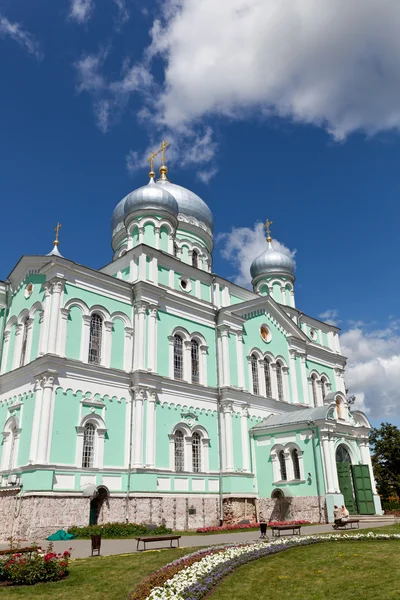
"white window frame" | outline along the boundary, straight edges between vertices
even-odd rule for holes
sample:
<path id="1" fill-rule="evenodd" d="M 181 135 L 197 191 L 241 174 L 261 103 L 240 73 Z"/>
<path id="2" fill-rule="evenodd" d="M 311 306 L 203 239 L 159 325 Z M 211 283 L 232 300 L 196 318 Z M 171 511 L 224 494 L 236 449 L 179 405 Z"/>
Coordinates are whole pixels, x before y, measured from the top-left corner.
<path id="1" fill-rule="evenodd" d="M 76 455 L 75 463 L 77 468 L 87 470 L 104 468 L 104 449 L 105 435 L 107 431 L 104 421 L 100 416 L 95 413 L 89 413 L 82 418 L 79 426 L 76 427 L 77 434 Z M 83 457 L 83 447 L 85 426 L 87 423 L 91 423 L 95 426 L 94 443 L 94 452 L 93 467 L 82 467 Z"/>
<path id="2" fill-rule="evenodd" d="M 18 417 L 12 416 L 6 420 L 2 434 L 4 440 L 1 461 L 1 471 L 11 471 L 16 468 L 19 448 L 19 442 L 21 430 L 19 427 Z"/>
<path id="3" fill-rule="evenodd" d="M 209 444 L 210 440 L 207 431 L 199 425 L 197 425 L 191 430 L 185 423 L 181 422 L 174 427 L 170 435 L 169 433 L 170 455 L 170 471 L 178 473 L 193 473 L 192 454 L 192 448 L 193 434 L 197 432 L 200 436 L 200 453 L 201 471 L 198 473 L 205 473 L 209 472 Z M 184 435 L 184 471 L 175 471 L 175 434 L 179 429 Z"/>

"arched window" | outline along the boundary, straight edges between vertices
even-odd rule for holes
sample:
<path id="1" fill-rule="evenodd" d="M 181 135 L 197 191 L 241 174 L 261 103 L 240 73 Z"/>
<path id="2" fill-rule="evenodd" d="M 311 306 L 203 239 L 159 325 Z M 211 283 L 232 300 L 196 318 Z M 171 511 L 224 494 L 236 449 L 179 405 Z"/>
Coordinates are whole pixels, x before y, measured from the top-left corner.
<path id="1" fill-rule="evenodd" d="M 191 367 L 192 383 L 198 383 L 199 381 L 199 345 L 197 341 L 192 339 L 191 344 Z"/>
<path id="2" fill-rule="evenodd" d="M 266 396 L 271 398 L 272 394 L 271 377 L 271 373 L 270 364 L 269 362 L 265 357 L 264 362 L 264 372 L 265 382 Z"/>
<path id="3" fill-rule="evenodd" d="M 336 462 L 341 463 L 345 462 L 348 463 L 352 463 L 350 454 L 348 450 L 345 446 L 341 445 L 339 445 L 336 452 Z"/>
<path id="4" fill-rule="evenodd" d="M 22 366 L 25 364 L 26 354 L 27 345 L 28 327 L 28 317 L 26 317 L 23 322 L 22 340 L 21 349 L 20 362 L 20 366 Z"/>
<path id="5" fill-rule="evenodd" d="M 194 432 L 192 438 L 192 462 L 193 472 L 201 472 L 201 438 L 200 433 Z"/>
<path id="6" fill-rule="evenodd" d="M 277 382 L 278 398 L 280 401 L 284 401 L 283 379 L 282 369 L 282 365 L 279 361 L 276 364 L 276 374 Z"/>
<path id="7" fill-rule="evenodd" d="M 183 339 L 179 334 L 175 334 L 174 337 L 174 379 L 183 379 Z"/>
<path id="8" fill-rule="evenodd" d="M 175 471 L 180 472 L 184 471 L 184 435 L 181 430 L 177 430 L 175 433 L 174 457 L 175 459 Z"/>
<path id="9" fill-rule="evenodd" d="M 95 364 L 100 364 L 101 358 L 102 331 L 102 325 L 103 323 L 102 318 L 99 314 L 95 313 L 91 316 L 90 326 L 89 351 L 88 362 Z"/>
<path id="10" fill-rule="evenodd" d="M 316 374 L 312 374 L 311 377 L 311 381 L 312 391 L 313 401 L 314 407 L 317 407 L 318 403 L 317 386 L 317 378 Z"/>
<path id="11" fill-rule="evenodd" d="M 299 480 L 301 479 L 300 470 L 300 465 L 299 461 L 298 450 L 297 449 L 293 449 L 291 453 L 292 460 L 293 466 L 293 472 L 294 478 L 295 480 Z"/>
<path id="12" fill-rule="evenodd" d="M 326 377 L 321 377 L 321 385 L 322 399 L 324 400 L 326 396 L 327 390 L 327 381 Z"/>
<path id="13" fill-rule="evenodd" d="M 251 369 L 252 373 L 253 393 L 256 395 L 260 394 L 259 393 L 259 387 L 258 366 L 258 360 L 256 355 L 252 353 L 251 358 Z"/>
<path id="14" fill-rule="evenodd" d="M 285 458 L 284 452 L 285 451 L 281 450 L 278 455 L 279 462 L 280 468 L 280 472 L 282 482 L 287 480 L 287 476 Z"/>
<path id="15" fill-rule="evenodd" d="M 192 253 L 192 266 L 196 268 L 198 268 L 198 252 L 195 250 L 193 250 Z"/>
<path id="16" fill-rule="evenodd" d="M 92 468 L 94 465 L 95 443 L 95 425 L 89 422 L 85 425 L 84 430 L 83 448 L 82 457 L 82 468 Z"/>

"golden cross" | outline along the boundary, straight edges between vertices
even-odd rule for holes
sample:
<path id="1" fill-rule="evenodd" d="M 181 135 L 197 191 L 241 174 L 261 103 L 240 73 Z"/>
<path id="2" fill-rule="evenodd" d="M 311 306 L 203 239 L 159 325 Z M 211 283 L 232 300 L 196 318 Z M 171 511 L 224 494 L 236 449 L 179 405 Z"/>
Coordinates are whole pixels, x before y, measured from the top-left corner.
<path id="1" fill-rule="evenodd" d="M 162 158 L 161 163 L 163 165 L 165 165 L 165 151 L 168 146 L 170 146 L 170 143 L 165 141 L 162 141 L 159 152 L 161 151 Z"/>
<path id="2" fill-rule="evenodd" d="M 267 234 L 267 238 L 266 238 L 268 242 L 272 241 L 270 230 L 270 226 L 274 223 L 271 221 L 270 222 L 267 218 L 264 228 L 265 227 Z"/>
<path id="3" fill-rule="evenodd" d="M 151 153 L 147 161 L 148 162 L 150 163 L 150 172 L 153 173 L 154 171 L 154 160 L 158 153 L 151 152 Z"/>
<path id="4" fill-rule="evenodd" d="M 59 241 L 59 231 L 62 226 L 59 222 L 58 222 L 56 227 L 54 231 L 55 231 L 56 235 L 56 237 L 54 243 L 56 245 L 58 245 Z"/>

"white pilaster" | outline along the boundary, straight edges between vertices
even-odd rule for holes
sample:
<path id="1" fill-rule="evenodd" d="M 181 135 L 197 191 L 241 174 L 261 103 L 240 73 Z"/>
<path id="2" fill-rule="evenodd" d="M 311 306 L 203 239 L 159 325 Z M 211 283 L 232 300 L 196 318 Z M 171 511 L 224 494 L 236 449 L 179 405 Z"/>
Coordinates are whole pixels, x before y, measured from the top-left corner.
<path id="1" fill-rule="evenodd" d="M 5 373 L 7 367 L 7 363 L 9 350 L 10 335 L 11 331 L 5 331 L 4 334 L 3 351 L 1 369 L 1 374 Z"/>
<path id="2" fill-rule="evenodd" d="M 53 412 L 54 396 L 53 392 L 56 375 L 56 371 L 50 370 L 42 374 L 42 386 L 43 390 L 42 399 L 42 403 L 40 419 L 39 440 L 37 458 L 37 463 L 41 464 L 45 464 L 49 462 L 49 458 L 51 443 L 50 437 L 51 427 L 51 417 Z"/>
<path id="3" fill-rule="evenodd" d="M 261 358 L 257 360 L 258 377 L 259 383 L 259 394 L 262 396 L 266 397 L 266 384 L 265 379 L 264 364 L 264 360 L 265 359 Z"/>
<path id="4" fill-rule="evenodd" d="M 174 250 L 173 246 L 174 242 L 174 234 L 172 233 L 171 232 L 168 236 L 168 253 L 172 255 L 174 254 Z"/>
<path id="5" fill-rule="evenodd" d="M 199 383 L 203 385 L 207 386 L 207 354 L 208 346 L 204 345 L 201 345 L 199 349 L 200 351 L 200 374 Z"/>
<path id="6" fill-rule="evenodd" d="M 66 353 L 66 348 L 67 328 L 69 313 L 70 313 L 69 309 L 61 308 L 60 311 L 60 322 L 58 339 L 57 352 L 61 357 L 65 357 Z"/>
<path id="7" fill-rule="evenodd" d="M 138 227 L 138 234 L 139 232 L 138 239 L 138 244 L 143 244 L 144 242 L 144 227 Z"/>
<path id="8" fill-rule="evenodd" d="M 39 344 L 39 354 L 42 355 L 48 353 L 48 342 L 50 321 L 51 305 L 51 282 L 46 282 L 43 286 L 44 290 L 45 298 L 44 302 L 42 324 L 41 324 Z"/>
<path id="9" fill-rule="evenodd" d="M 321 433 L 322 454 L 325 467 L 326 483 L 327 493 L 335 493 L 335 489 L 333 480 L 332 469 L 331 450 L 330 452 L 329 435 L 327 434 Z"/>
<path id="10" fill-rule="evenodd" d="M 184 340 L 183 343 L 183 380 L 191 383 L 192 379 L 191 356 L 191 340 Z"/>
<path id="11" fill-rule="evenodd" d="M 145 392 L 144 388 L 135 388 L 134 391 L 135 403 L 134 418 L 133 422 L 134 442 L 134 463 L 133 463 L 135 467 L 143 467 L 143 407 Z"/>
<path id="12" fill-rule="evenodd" d="M 248 420 L 249 413 L 248 410 L 248 405 L 242 405 L 241 412 L 241 435 L 242 447 L 243 467 L 244 471 L 249 472 L 250 470 L 250 462 L 249 443 Z"/>
<path id="13" fill-rule="evenodd" d="M 276 374 L 277 367 L 276 363 L 270 363 L 271 375 L 271 382 L 272 396 L 274 399 L 278 399 L 278 393 L 277 376 L 277 372 Z"/>
<path id="14" fill-rule="evenodd" d="M 221 338 L 222 356 L 222 386 L 230 386 L 230 372 L 229 349 L 229 327 L 225 326 L 221 326 L 219 330 Z"/>
<path id="15" fill-rule="evenodd" d="M 15 337 L 14 352 L 12 364 L 12 369 L 17 369 L 20 365 L 21 351 L 22 347 L 23 331 L 23 324 L 17 324 L 15 328 Z"/>
<path id="16" fill-rule="evenodd" d="M 289 362 L 290 366 L 289 371 L 291 386 L 291 399 L 292 403 L 299 403 L 297 385 L 296 362 L 296 354 L 295 350 L 289 350 Z"/>
<path id="17" fill-rule="evenodd" d="M 145 369 L 145 356 L 146 342 L 145 338 L 146 324 L 146 304 L 142 302 L 138 302 L 135 306 L 136 311 L 137 315 L 137 328 L 135 334 L 135 346 L 134 350 L 135 354 L 135 369 Z"/>
<path id="18" fill-rule="evenodd" d="M 148 344 L 147 363 L 149 371 L 157 372 L 157 324 L 158 310 L 156 306 L 149 306 L 149 315 L 148 338 Z"/>
<path id="19" fill-rule="evenodd" d="M 160 245 L 160 227 L 155 227 L 155 248 L 158 249 L 159 249 Z"/>
<path id="20" fill-rule="evenodd" d="M 291 401 L 289 385 L 289 368 L 283 365 L 282 370 L 282 377 L 283 387 L 284 399 L 287 403 Z"/>
<path id="21" fill-rule="evenodd" d="M 232 416 L 232 409 L 233 411 L 232 403 L 228 402 L 223 403 L 224 421 L 225 445 L 226 453 L 225 451 L 226 463 L 226 471 L 234 471 L 233 444 Z"/>
<path id="22" fill-rule="evenodd" d="M 39 431 L 41 420 L 41 411 L 43 395 L 42 378 L 40 376 L 36 378 L 35 387 L 35 402 L 33 418 L 29 457 L 29 463 L 34 465 L 37 461 L 38 444 L 39 436 Z"/>
<path id="23" fill-rule="evenodd" d="M 57 345 L 60 317 L 60 310 L 62 303 L 64 292 L 64 287 L 65 281 L 59 278 L 55 278 L 51 281 L 52 285 L 52 293 L 49 325 L 48 346 L 48 352 L 55 355 L 57 351 Z"/>
<path id="24" fill-rule="evenodd" d="M 129 373 L 133 367 L 132 360 L 133 362 L 133 336 L 134 332 L 133 328 L 125 327 L 124 330 L 125 334 L 124 343 L 124 370 Z"/>
<path id="25" fill-rule="evenodd" d="M 90 333 L 90 329 L 91 317 L 88 315 L 82 315 L 82 334 L 81 338 L 80 359 L 83 362 L 88 363 L 89 347 Z"/>
<path id="26" fill-rule="evenodd" d="M 156 432 L 156 407 L 157 397 L 156 392 L 152 391 L 147 393 L 147 403 L 146 426 L 146 467 L 154 467 L 155 465 Z"/>
<path id="27" fill-rule="evenodd" d="M 329 440 L 330 455 L 331 459 L 332 466 L 332 470 L 333 486 L 336 493 L 341 493 L 339 483 L 337 471 L 336 462 L 335 443 L 333 438 L 331 437 Z"/>
<path id="28" fill-rule="evenodd" d="M 237 360 L 238 383 L 238 387 L 244 389 L 245 387 L 244 359 L 243 346 L 243 336 L 242 332 L 236 332 L 236 338 Z"/>
<path id="29" fill-rule="evenodd" d="M 101 364 L 109 369 L 111 365 L 112 344 L 113 338 L 112 334 L 113 330 L 113 323 L 110 321 L 104 321 L 103 326 L 104 324 L 103 333 L 102 343 L 101 360 Z"/>
<path id="30" fill-rule="evenodd" d="M 306 355 L 304 354 L 300 354 L 300 366 L 301 378 L 303 393 L 303 399 L 305 404 L 310 405 L 310 399 L 309 395 L 307 375 L 306 366 Z"/>

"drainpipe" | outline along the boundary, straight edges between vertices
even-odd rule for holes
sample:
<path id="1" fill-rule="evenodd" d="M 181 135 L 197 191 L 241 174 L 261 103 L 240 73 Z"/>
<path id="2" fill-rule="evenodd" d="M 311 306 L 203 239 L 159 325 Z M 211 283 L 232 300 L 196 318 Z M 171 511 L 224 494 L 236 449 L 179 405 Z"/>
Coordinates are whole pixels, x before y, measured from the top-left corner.
<path id="1" fill-rule="evenodd" d="M 218 335 L 217 326 L 219 311 L 216 307 L 215 300 L 214 286 L 216 279 L 216 275 L 212 273 L 212 285 L 211 289 L 212 297 L 212 304 L 216 309 L 214 326 L 215 324 L 215 338 L 216 360 L 217 395 L 217 406 L 218 428 L 218 437 L 219 459 L 219 515 L 220 527 L 223 523 L 223 491 L 222 486 L 223 482 L 222 473 L 223 469 L 222 460 L 222 447 L 221 424 L 221 395 L 220 382 L 219 359 L 219 354 Z"/>
<path id="2" fill-rule="evenodd" d="M 6 280 L 5 283 L 6 290 L 5 299 L 5 306 L 4 315 L 1 334 L 0 343 L 0 365 L 1 365 L 4 347 L 4 336 L 5 328 L 9 313 L 9 299 L 10 287 L 11 285 L 9 280 Z"/>
<path id="3" fill-rule="evenodd" d="M 325 519 L 323 519 L 323 512 L 321 500 L 321 493 L 319 473 L 317 459 L 315 442 L 316 430 L 313 426 L 315 426 L 314 421 L 310 420 L 307 423 L 307 424 L 312 433 L 312 444 L 313 450 L 314 466 L 316 478 L 317 492 L 318 496 L 319 514 L 319 523 L 325 522 Z"/>
<path id="4" fill-rule="evenodd" d="M 129 455 L 127 477 L 127 488 L 125 504 L 125 522 L 128 523 L 129 521 L 129 502 L 131 487 L 130 479 L 131 475 L 132 465 L 132 458 L 133 436 L 132 428 L 133 420 L 133 416 L 134 398 L 132 393 L 130 389 L 131 402 L 130 413 L 130 420 L 129 443 Z M 131 374 L 133 371 L 133 366 L 135 347 L 134 341 L 135 339 L 135 330 L 133 326 L 134 332 L 132 341 L 133 347 L 132 358 L 132 362 L 130 372 Z M 133 285 L 132 287 L 132 305 L 133 309 L 132 314 L 132 325 L 134 325 L 134 302 L 135 298 L 134 296 Z"/>

